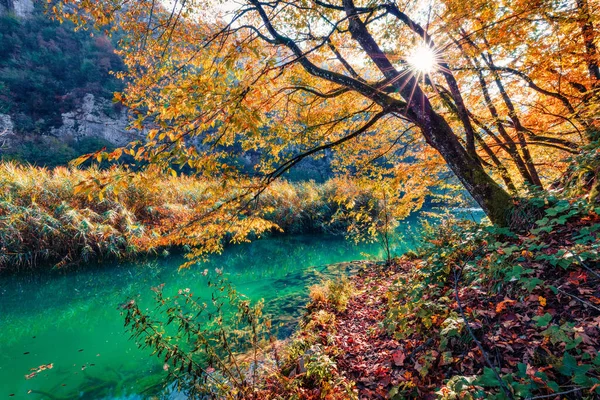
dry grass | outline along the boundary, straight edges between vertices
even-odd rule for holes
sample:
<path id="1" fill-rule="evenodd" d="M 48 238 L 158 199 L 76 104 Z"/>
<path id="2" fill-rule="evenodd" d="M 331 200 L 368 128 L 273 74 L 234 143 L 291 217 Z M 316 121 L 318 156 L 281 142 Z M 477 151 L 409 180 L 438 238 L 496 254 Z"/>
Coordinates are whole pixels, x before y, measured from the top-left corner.
<path id="1" fill-rule="evenodd" d="M 326 280 L 309 288 L 309 294 L 311 301 L 311 306 L 316 308 L 331 307 L 338 312 L 342 312 L 346 310 L 349 301 L 355 291 L 355 288 L 347 277 L 343 276 L 338 278 L 335 280 Z"/>
<path id="2" fill-rule="evenodd" d="M 327 286 L 322 284 L 317 284 L 309 287 L 309 295 L 312 304 L 316 306 L 327 305 L 328 303 L 329 291 Z"/>
<path id="3" fill-rule="evenodd" d="M 137 254 L 156 251 L 161 247 L 185 245 L 180 239 L 156 239 L 157 234 L 162 238 L 169 229 L 195 217 L 200 209 L 212 201 L 211 196 L 218 192 L 211 182 L 184 176 L 175 177 L 155 174 L 129 174 L 119 169 L 101 170 L 93 168 L 83 170 L 63 167 L 49 169 L 10 163 L 0 163 L 0 271 L 14 271 L 48 265 L 64 268 L 85 262 L 100 261 L 109 258 L 126 258 Z M 344 234 L 348 223 L 336 221 L 336 214 L 341 206 L 336 199 L 340 190 L 362 199 L 368 198 L 368 193 L 348 180 L 335 179 L 322 184 L 311 182 L 293 184 L 285 181 L 275 182 L 261 196 L 255 206 L 254 212 L 277 225 L 287 234 L 321 232 Z M 104 191 L 96 190 L 101 185 Z"/>

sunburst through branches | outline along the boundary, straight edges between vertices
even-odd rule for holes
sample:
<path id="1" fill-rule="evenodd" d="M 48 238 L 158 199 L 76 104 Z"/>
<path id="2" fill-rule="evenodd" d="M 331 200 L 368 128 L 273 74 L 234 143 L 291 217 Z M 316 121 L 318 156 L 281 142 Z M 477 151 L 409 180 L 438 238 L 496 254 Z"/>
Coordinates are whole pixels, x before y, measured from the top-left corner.
<path id="1" fill-rule="evenodd" d="M 423 75 L 430 74 L 435 71 L 438 67 L 440 60 L 439 56 L 433 48 L 424 43 L 422 43 L 413 49 L 406 58 L 407 63 L 416 75 Z"/>

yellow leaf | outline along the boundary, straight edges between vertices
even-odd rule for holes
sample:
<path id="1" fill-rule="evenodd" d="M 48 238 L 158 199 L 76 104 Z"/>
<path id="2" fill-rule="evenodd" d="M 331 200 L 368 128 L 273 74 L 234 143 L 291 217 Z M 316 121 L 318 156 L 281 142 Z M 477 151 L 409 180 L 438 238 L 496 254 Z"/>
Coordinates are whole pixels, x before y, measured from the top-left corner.
<path id="1" fill-rule="evenodd" d="M 80 165 L 89 159 L 90 155 L 88 154 L 81 156 L 70 162 L 71 165 L 75 167 L 79 166 Z"/>

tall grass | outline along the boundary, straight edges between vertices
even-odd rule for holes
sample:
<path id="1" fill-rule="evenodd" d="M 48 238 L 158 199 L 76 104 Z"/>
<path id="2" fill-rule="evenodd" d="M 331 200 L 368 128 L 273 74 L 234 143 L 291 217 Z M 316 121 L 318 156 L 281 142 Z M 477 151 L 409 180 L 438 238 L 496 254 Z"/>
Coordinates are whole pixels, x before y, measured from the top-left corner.
<path id="1" fill-rule="evenodd" d="M 51 169 L 8 163 L 0 163 L 0 271 L 13 271 L 51 265 L 62 268 L 110 258 L 127 258 L 140 253 L 159 250 L 148 243 L 157 243 L 149 238 L 158 231 L 154 229 L 167 219 L 183 222 L 193 217 L 197 205 L 206 199 L 210 183 L 190 177 L 182 176 L 177 177 L 147 174 L 128 175 L 122 170 L 77 169 L 60 167 Z M 284 233 L 294 234 L 316 232 L 342 234 L 347 231 L 347 221 L 338 217 L 343 214 L 344 204 L 338 200 L 340 191 L 344 191 L 346 199 L 349 191 L 355 203 L 362 204 L 366 207 L 373 199 L 366 189 L 361 189 L 350 180 L 332 179 L 324 184 L 276 182 L 266 190 L 252 207 L 266 219 L 277 224 Z M 96 190 L 82 191 L 79 185 L 82 181 L 106 187 L 102 193 Z M 125 183 L 113 187 L 108 182 L 120 181 Z M 175 245 L 164 241 L 160 245 Z"/>

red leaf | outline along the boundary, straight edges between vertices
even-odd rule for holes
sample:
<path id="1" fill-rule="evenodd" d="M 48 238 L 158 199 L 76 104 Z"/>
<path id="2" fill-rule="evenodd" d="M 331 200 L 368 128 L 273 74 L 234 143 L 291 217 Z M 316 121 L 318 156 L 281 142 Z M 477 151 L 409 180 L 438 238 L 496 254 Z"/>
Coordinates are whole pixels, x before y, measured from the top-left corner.
<path id="1" fill-rule="evenodd" d="M 403 351 L 399 350 L 395 352 L 394 352 L 392 356 L 393 357 L 393 361 L 396 366 L 402 366 L 404 363 L 405 357 L 406 357 Z"/>

